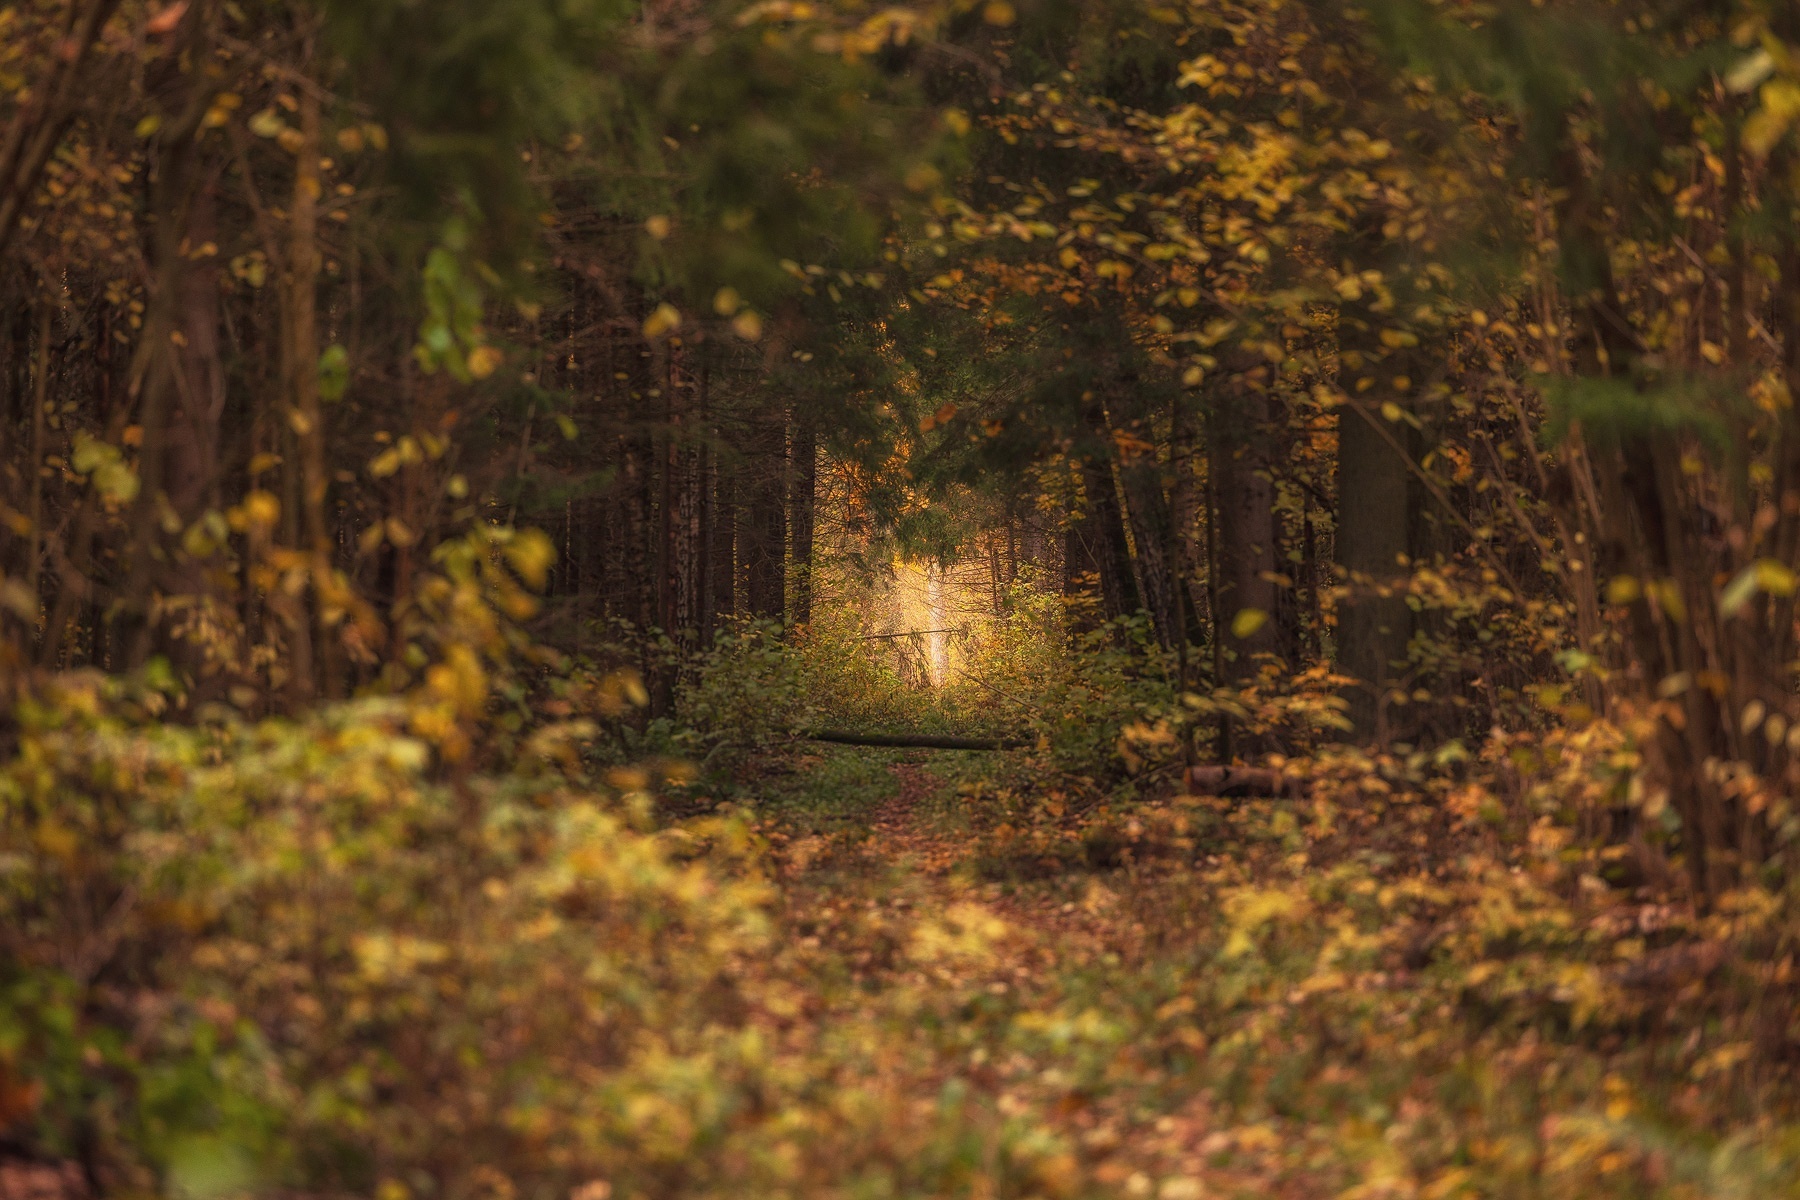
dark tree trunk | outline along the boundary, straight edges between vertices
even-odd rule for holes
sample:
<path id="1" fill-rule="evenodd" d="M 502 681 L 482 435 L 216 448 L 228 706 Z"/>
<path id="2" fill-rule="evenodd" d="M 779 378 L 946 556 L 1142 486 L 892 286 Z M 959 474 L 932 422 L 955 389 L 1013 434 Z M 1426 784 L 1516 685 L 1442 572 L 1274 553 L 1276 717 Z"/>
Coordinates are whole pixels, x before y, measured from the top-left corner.
<path id="1" fill-rule="evenodd" d="M 737 532 L 739 513 L 736 501 L 736 480 L 714 451 L 714 512 L 711 528 L 709 579 L 714 633 L 736 615 L 737 554 Z"/>
<path id="2" fill-rule="evenodd" d="M 1077 620 L 1077 630 L 1087 631 L 1101 623 L 1138 612 L 1142 607 L 1131 565 L 1127 539 L 1110 463 L 1085 457 L 1080 464 L 1084 496 L 1082 506 L 1070 519 L 1065 541 L 1064 597 L 1074 598 L 1094 612 Z"/>
<path id="3" fill-rule="evenodd" d="M 810 417 L 796 412 L 792 441 L 791 467 L 790 524 L 793 578 L 792 619 L 798 626 L 810 622 L 814 589 L 815 519 L 817 476 L 817 430 Z"/>
<path id="4" fill-rule="evenodd" d="M 745 519 L 741 532 L 748 615 L 757 619 L 781 622 L 786 616 L 785 568 L 787 532 L 787 503 L 784 420 L 780 414 L 763 413 L 753 418 L 743 482 L 745 490 Z"/>
<path id="5" fill-rule="evenodd" d="M 1100 399 L 1091 394 L 1083 400 L 1082 419 L 1090 440 L 1080 460 L 1084 502 L 1081 521 L 1073 527 L 1080 532 L 1087 569 L 1095 573 L 1105 619 L 1109 621 L 1138 613 L 1144 606 L 1137 586 L 1112 459 L 1113 442 Z"/>
<path id="6" fill-rule="evenodd" d="M 1217 507 L 1217 568 L 1215 635 L 1222 641 L 1224 677 L 1240 684 L 1255 676 L 1255 656 L 1280 652 L 1277 610 L 1275 490 L 1270 476 L 1264 429 L 1266 400 L 1255 372 L 1230 377 L 1221 393 L 1209 446 Z"/>
<path id="7" fill-rule="evenodd" d="M 1412 634 L 1412 613 L 1401 588 L 1406 572 L 1403 560 L 1409 549 L 1409 478 L 1406 458 L 1373 422 L 1384 419 L 1359 400 L 1340 410 L 1338 462 L 1338 512 L 1336 556 L 1349 590 L 1338 606 L 1336 660 L 1338 672 L 1357 681 L 1346 698 L 1358 738 L 1383 740 L 1387 734 L 1384 697 L 1398 672 Z"/>
<path id="8" fill-rule="evenodd" d="M 1137 576 L 1144 604 L 1152 619 L 1156 640 L 1165 651 L 1177 647 L 1183 622 L 1177 592 L 1179 577 L 1170 553 L 1174 543 L 1173 511 L 1163 480 L 1164 465 L 1147 456 L 1135 462 L 1121 465 L 1120 474 L 1136 549 Z"/>
<path id="9" fill-rule="evenodd" d="M 1077 501 L 1070 505 L 1064 537 L 1062 592 L 1071 638 L 1077 638 L 1092 632 L 1105 622 L 1105 606 L 1101 596 L 1101 563 L 1096 551 L 1091 529 L 1094 520 Z"/>

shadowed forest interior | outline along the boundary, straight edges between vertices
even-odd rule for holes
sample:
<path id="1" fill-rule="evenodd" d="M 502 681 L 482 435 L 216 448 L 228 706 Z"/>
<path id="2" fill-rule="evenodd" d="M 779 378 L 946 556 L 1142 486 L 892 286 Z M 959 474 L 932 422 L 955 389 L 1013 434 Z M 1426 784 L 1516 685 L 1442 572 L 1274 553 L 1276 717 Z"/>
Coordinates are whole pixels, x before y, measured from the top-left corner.
<path id="1" fill-rule="evenodd" d="M 1594 1198 L 1800 1196 L 1800 8 L 1769 0 L 0 0 L 0 1200 L 371 1197 L 375 1200 Z"/>

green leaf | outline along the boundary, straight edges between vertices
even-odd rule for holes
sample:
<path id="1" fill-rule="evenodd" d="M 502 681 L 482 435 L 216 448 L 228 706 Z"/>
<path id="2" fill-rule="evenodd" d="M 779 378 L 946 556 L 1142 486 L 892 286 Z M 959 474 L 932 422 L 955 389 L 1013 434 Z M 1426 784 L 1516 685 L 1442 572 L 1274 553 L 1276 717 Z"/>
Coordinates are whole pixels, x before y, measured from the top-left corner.
<path id="1" fill-rule="evenodd" d="M 328 403 L 335 403 L 341 400 L 347 391 L 350 378 L 350 361 L 346 347 L 334 344 L 326 349 L 320 358 L 317 369 L 318 389 L 321 400 Z"/>

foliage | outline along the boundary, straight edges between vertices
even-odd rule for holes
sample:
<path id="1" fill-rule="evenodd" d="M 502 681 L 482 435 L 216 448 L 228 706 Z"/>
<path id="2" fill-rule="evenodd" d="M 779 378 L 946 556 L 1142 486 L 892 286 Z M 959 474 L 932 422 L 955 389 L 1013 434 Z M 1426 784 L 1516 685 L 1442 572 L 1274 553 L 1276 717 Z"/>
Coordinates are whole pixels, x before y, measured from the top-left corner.
<path id="1" fill-rule="evenodd" d="M 1606 1196 L 1792 1195 L 1800 1170 L 1800 1094 L 1793 1089 L 1800 621 L 1800 18 L 1772 4 L 1120 2 L 692 3 L 685 0 L 21 0 L 0 14 L 0 508 L 0 1193 L 31 1171 L 129 1196 L 619 1197 Z M 921 737 L 954 759 L 820 744 L 824 731 Z"/>

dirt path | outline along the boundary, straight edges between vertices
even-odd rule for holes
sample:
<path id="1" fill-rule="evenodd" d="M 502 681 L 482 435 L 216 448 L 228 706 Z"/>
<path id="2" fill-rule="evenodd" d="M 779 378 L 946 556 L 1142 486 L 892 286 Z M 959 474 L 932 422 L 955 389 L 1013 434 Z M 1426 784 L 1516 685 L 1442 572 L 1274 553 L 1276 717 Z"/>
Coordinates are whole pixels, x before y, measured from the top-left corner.
<path id="1" fill-rule="evenodd" d="M 1117 896 L 1098 878 L 1053 886 L 1044 882 L 1013 886 L 979 881 L 963 870 L 975 846 L 972 839 L 946 828 L 931 802 L 946 784 L 922 762 L 910 759 L 889 767 L 898 789 L 877 810 L 871 823 L 875 856 L 899 870 L 928 880 L 945 894 L 945 902 L 974 900 L 1000 917 L 1014 930 L 1011 944 L 1020 966 L 1037 973 L 1110 954 L 1136 954 L 1143 930 L 1117 912 Z"/>
<path id="2" fill-rule="evenodd" d="M 882 803 L 871 822 L 876 852 L 883 859 L 933 877 L 947 877 L 961 860 L 964 847 L 933 824 L 919 809 L 944 785 L 920 763 L 909 761 L 895 764 L 889 769 L 898 786 L 895 794 Z"/>

